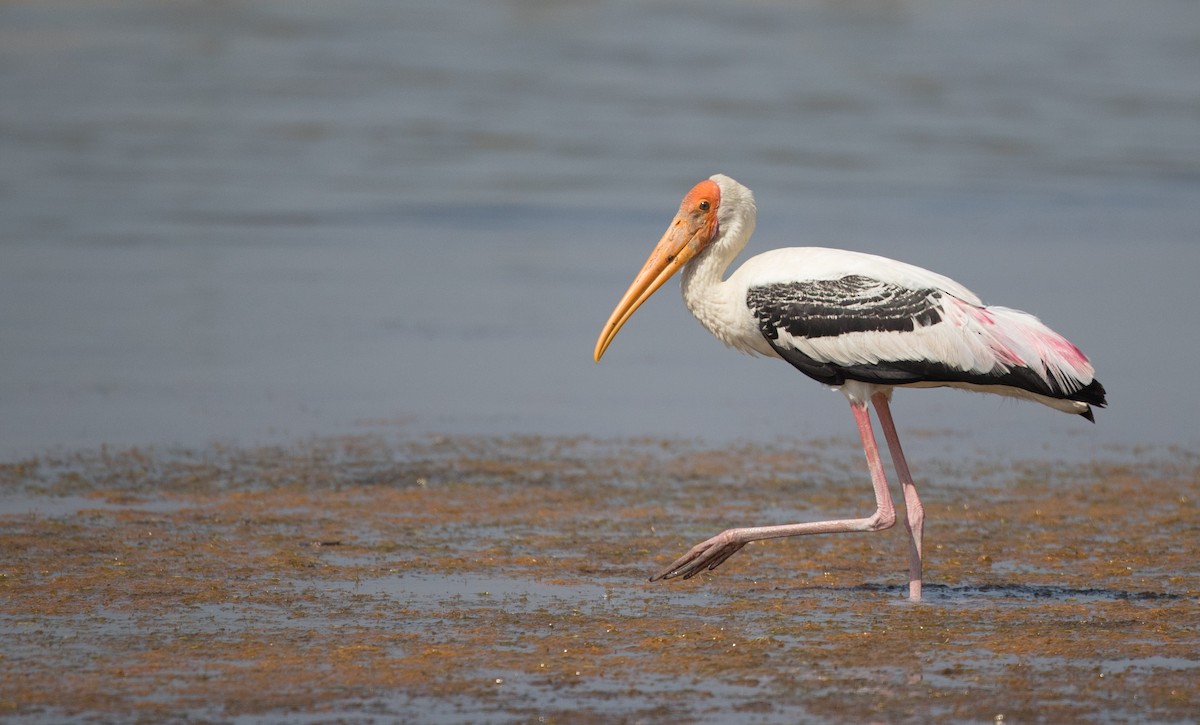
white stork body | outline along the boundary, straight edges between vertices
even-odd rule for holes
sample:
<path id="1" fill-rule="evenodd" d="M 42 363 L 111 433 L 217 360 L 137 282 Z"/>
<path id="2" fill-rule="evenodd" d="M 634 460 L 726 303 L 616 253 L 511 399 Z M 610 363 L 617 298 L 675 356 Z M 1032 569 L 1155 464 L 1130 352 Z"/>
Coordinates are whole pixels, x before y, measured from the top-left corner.
<path id="1" fill-rule="evenodd" d="M 1002 307 L 986 307 L 971 291 L 949 278 L 912 265 L 864 253 L 812 247 L 779 249 L 753 257 L 726 279 L 723 274 L 755 230 L 756 208 L 751 191 L 727 176 L 717 175 L 695 187 L 683 200 L 679 213 L 605 326 L 594 353 L 597 361 L 630 315 L 673 274 L 682 269 L 684 302 L 701 323 L 727 345 L 748 353 L 780 358 L 816 380 L 841 390 L 848 397 L 862 438 L 876 494 L 877 510 L 870 518 L 732 529 L 696 546 L 653 579 L 690 576 L 714 568 L 750 541 L 803 534 L 878 530 L 892 526 L 895 517 L 867 409 L 868 400 L 875 404 L 904 491 L 910 543 L 910 598 L 920 599 L 922 510 L 891 417 L 889 402 L 893 388 L 947 386 L 1024 398 L 1093 420 L 1091 405 L 1104 406 L 1106 395 L 1085 355 L 1030 314 Z"/>
<path id="2" fill-rule="evenodd" d="M 684 302 L 702 324 L 726 344 L 742 351 L 793 361 L 795 352 L 815 362 L 799 368 L 819 381 L 842 389 L 853 398 L 861 383 L 892 387 L 953 387 L 1029 399 L 1065 412 L 1090 416 L 1088 403 L 1056 397 L 1055 392 L 1073 393 L 1091 383 L 1095 371 L 1080 350 L 1027 313 L 1003 307 L 986 307 L 973 292 L 951 279 L 919 267 L 883 257 L 852 251 L 808 247 L 776 249 L 751 258 L 726 280 L 713 283 L 698 274 L 708 260 L 696 260 L 695 274 L 684 270 Z M 1016 368 L 1027 368 L 1032 379 L 1044 381 L 1044 391 L 1003 384 L 998 379 Z M 886 370 L 887 362 L 925 363 L 910 370 Z M 946 368 L 940 380 L 932 373 L 935 366 Z M 773 327 L 772 337 L 764 332 L 764 326 Z"/>

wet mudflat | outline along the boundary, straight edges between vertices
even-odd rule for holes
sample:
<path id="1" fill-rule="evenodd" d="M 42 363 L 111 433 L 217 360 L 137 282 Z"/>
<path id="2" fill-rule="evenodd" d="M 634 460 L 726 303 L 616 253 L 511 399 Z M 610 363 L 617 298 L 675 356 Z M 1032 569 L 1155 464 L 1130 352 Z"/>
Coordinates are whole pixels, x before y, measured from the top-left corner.
<path id="1" fill-rule="evenodd" d="M 131 450 L 49 454 L 0 467 L 0 622 L 5 633 L 0 665 L 0 714 L 30 721 L 371 722 L 739 722 L 1188 721 L 1200 710 L 1200 564 L 1196 559 L 1200 458 L 1183 449 L 1123 450 L 1098 463 L 928 461 L 917 466 L 927 510 L 927 601 L 906 603 L 903 531 L 753 544 L 714 573 L 685 582 L 649 583 L 645 578 L 698 541 L 730 525 L 861 514 L 872 502 L 854 442 L 756 443 L 719 451 L 691 441 L 554 438 L 431 438 L 403 441 L 365 435 L 265 449 Z"/>

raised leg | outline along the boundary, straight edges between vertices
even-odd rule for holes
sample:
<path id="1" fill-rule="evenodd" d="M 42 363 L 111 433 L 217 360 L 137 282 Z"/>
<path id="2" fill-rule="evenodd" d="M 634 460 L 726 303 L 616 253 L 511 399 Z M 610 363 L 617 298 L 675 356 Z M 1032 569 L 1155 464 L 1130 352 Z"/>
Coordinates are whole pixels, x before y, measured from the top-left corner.
<path id="1" fill-rule="evenodd" d="M 896 517 L 871 423 L 870 415 L 865 403 L 852 403 L 851 408 L 857 424 L 871 476 L 877 507 L 871 516 L 863 518 L 729 529 L 695 546 L 665 569 L 652 577 L 651 581 L 680 577 L 689 578 L 702 571 L 714 569 L 751 541 L 812 534 L 877 531 L 889 528 L 894 525 Z"/>
<path id="2" fill-rule="evenodd" d="M 920 601 L 922 592 L 922 565 L 923 507 L 921 503 L 901 446 L 891 413 L 887 395 L 878 392 L 872 397 L 892 458 L 897 475 L 900 480 L 905 501 L 906 519 L 905 523 L 909 536 L 909 598 L 914 601 Z"/>

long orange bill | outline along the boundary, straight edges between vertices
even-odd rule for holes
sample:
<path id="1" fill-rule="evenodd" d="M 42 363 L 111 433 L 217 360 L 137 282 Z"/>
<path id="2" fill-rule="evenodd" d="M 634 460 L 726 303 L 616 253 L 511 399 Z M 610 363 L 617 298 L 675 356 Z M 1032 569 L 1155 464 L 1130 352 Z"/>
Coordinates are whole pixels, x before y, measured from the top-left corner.
<path id="1" fill-rule="evenodd" d="M 594 352 L 594 359 L 598 362 L 622 326 L 647 299 L 713 240 L 717 232 L 716 213 L 720 190 L 714 182 L 706 181 L 699 184 L 685 197 L 678 213 L 621 299 L 601 331 Z"/>

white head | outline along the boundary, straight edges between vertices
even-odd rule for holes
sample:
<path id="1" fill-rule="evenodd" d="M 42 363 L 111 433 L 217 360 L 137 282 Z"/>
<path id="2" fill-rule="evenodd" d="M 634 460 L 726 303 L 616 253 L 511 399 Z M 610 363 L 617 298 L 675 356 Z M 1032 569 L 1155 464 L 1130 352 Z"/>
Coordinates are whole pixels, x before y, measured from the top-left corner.
<path id="1" fill-rule="evenodd" d="M 753 232 L 756 222 L 756 204 L 753 193 L 750 189 L 728 176 L 721 174 L 715 174 L 708 180 L 715 183 L 719 191 L 718 215 L 719 235 L 725 238 L 738 238 L 744 242 Z"/>
<path id="2" fill-rule="evenodd" d="M 717 174 L 693 187 L 684 198 L 674 219 L 608 320 L 597 342 L 594 357 L 598 361 L 621 327 L 645 301 L 688 262 L 713 246 L 712 252 L 731 259 L 739 253 L 755 227 L 756 207 L 752 191 L 728 176 Z"/>

